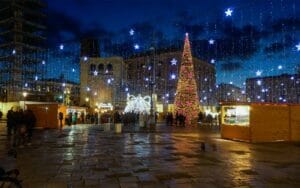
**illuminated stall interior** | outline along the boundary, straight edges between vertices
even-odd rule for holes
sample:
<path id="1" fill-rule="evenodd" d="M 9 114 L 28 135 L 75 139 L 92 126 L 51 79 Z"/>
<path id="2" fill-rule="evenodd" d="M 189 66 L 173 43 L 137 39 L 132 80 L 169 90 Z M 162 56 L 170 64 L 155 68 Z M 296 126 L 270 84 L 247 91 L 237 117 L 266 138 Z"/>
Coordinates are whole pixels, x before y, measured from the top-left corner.
<path id="1" fill-rule="evenodd" d="M 263 103 L 242 103 L 238 104 L 234 103 L 222 104 L 221 111 L 221 137 L 227 139 L 239 140 L 253 142 L 264 142 L 287 141 L 300 141 L 300 105 L 279 104 Z"/>

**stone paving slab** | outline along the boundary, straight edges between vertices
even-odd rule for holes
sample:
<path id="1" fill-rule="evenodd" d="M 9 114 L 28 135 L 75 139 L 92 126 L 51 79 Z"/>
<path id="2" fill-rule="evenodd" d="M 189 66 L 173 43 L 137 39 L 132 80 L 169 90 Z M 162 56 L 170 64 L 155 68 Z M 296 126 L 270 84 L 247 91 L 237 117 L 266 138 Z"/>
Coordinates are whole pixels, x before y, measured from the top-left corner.
<path id="1" fill-rule="evenodd" d="M 176 128 L 160 125 L 155 132 L 144 130 L 139 132 L 131 127 L 126 127 L 124 133 L 118 134 L 102 131 L 101 127 L 88 125 L 77 125 L 63 129 L 63 135 L 56 130 L 39 130 L 35 131 L 32 145 L 17 149 L 17 160 L 7 156 L 7 152 L 10 148 L 9 141 L 5 134 L 5 129 L 0 126 L 0 166 L 7 168 L 18 168 L 20 172 L 20 177 L 23 181 L 23 187 L 55 188 L 66 187 L 96 187 L 115 188 L 145 187 L 149 188 L 160 187 L 184 188 L 213 187 L 300 187 L 300 143 L 282 143 L 252 144 L 219 139 L 218 133 L 196 128 Z M 200 147 L 202 142 L 206 142 L 206 150 L 202 151 Z"/>

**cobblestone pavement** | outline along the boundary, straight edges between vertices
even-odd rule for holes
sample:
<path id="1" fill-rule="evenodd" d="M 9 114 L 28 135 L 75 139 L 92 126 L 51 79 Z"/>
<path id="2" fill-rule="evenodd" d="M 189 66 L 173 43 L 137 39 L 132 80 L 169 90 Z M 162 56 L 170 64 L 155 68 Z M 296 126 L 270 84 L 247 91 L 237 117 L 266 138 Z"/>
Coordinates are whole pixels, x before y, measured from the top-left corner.
<path id="1" fill-rule="evenodd" d="M 31 188 L 92 187 L 116 188 L 155 187 L 181 187 L 186 188 L 195 187 L 268 187 L 272 188 L 283 187 L 300 187 L 300 145 L 296 143 L 251 144 L 220 139 L 218 134 L 212 134 L 200 129 L 192 129 L 172 128 L 162 125 L 156 131 L 150 132 L 145 131 L 137 132 L 127 128 L 124 133 L 118 134 L 103 132 L 100 126 L 78 125 L 64 129 L 62 136 L 57 130 L 36 130 L 32 145 L 17 149 L 18 155 L 16 160 L 6 157 L 6 151 L 10 148 L 2 125 L 0 129 L 0 166 L 7 166 L 11 165 L 20 169 L 20 177 L 23 181 L 23 186 Z M 205 142 L 205 152 L 201 148 L 201 142 Z"/>

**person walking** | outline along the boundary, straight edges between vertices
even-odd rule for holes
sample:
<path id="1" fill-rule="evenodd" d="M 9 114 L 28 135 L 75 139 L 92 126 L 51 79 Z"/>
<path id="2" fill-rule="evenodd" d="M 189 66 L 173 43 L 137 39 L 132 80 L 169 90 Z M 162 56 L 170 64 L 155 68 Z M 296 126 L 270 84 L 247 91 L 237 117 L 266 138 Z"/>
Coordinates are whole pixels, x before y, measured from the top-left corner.
<path id="1" fill-rule="evenodd" d="M 59 124 L 60 128 L 60 132 L 62 132 L 63 124 L 64 115 L 63 112 L 59 112 L 59 116 L 58 114 L 59 118 L 59 123 L 60 125 Z"/>
<path id="2" fill-rule="evenodd" d="M 7 113 L 7 135 L 10 136 L 12 135 L 12 132 L 14 125 L 13 112 L 14 114 L 13 110 L 13 106 Z"/>
<path id="3" fill-rule="evenodd" d="M 33 134 L 33 130 L 35 126 L 36 122 L 36 118 L 32 110 L 28 109 L 29 110 L 25 110 L 24 115 L 24 122 L 26 126 L 27 138 L 27 144 L 30 145 L 31 145 L 32 138 Z"/>
<path id="4" fill-rule="evenodd" d="M 23 147 L 24 143 L 25 143 L 26 127 L 24 123 L 24 117 L 23 110 L 19 108 L 16 112 L 12 113 L 14 114 L 13 117 L 15 121 L 14 128 L 14 135 L 13 146 L 16 147 L 18 146 Z"/>

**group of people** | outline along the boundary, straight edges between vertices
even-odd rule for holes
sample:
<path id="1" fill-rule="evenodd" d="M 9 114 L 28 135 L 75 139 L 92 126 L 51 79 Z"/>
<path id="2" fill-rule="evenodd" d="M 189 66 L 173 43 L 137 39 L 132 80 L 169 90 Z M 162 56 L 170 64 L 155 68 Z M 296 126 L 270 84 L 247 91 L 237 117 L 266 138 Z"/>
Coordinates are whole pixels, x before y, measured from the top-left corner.
<path id="1" fill-rule="evenodd" d="M 33 129 L 36 123 L 36 118 L 33 112 L 29 109 L 24 111 L 20 108 L 19 107 L 15 108 L 11 108 L 7 113 L 7 134 L 10 139 L 13 135 L 12 144 L 15 147 L 19 146 L 22 147 L 26 144 L 30 145 L 31 143 L 32 136 L 33 132 Z"/>
<path id="2" fill-rule="evenodd" d="M 185 122 L 186 118 L 183 114 L 180 114 L 176 113 L 175 118 L 175 125 L 178 126 L 184 127 L 185 126 Z M 173 114 L 169 112 L 166 115 L 166 123 L 168 126 L 172 126 L 174 125 L 174 121 Z"/>

